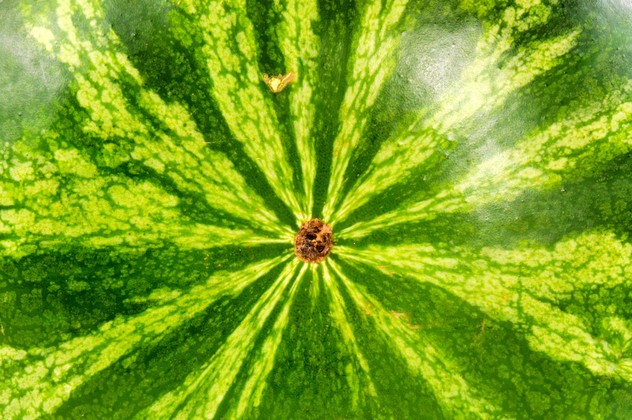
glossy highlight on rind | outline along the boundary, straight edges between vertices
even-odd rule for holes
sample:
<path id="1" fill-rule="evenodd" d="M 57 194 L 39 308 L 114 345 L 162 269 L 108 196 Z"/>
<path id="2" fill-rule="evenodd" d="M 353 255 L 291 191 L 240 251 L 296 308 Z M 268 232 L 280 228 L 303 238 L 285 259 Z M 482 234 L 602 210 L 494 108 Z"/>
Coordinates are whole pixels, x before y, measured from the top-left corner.
<path id="1" fill-rule="evenodd" d="M 303 0 L 160 1 L 20 0 L 0 5 L 0 323 L 0 418 L 48 418 L 632 418 L 632 204 L 632 48 L 632 10 L 624 2 L 376 0 L 356 1 Z"/>

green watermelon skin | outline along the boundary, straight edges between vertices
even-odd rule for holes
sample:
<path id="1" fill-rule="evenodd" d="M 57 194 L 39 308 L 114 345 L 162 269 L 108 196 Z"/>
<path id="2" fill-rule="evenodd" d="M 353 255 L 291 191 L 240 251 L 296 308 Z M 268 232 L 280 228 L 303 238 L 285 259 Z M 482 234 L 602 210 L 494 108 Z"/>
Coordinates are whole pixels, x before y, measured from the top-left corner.
<path id="1" fill-rule="evenodd" d="M 625 1 L 582 2 L 555 0 L 475 1 L 183 0 L 49 0 L 37 1 L 0 1 L 0 407 L 1 418 L 289 418 L 312 419 L 632 418 L 632 56 L 632 7 Z M 295 257 L 292 240 L 303 222 L 317 217 L 332 225 L 335 244 L 325 262 L 308 265 Z M 282 75 L 295 71 L 297 79 L 275 94 L 264 84 L 263 75 Z"/>

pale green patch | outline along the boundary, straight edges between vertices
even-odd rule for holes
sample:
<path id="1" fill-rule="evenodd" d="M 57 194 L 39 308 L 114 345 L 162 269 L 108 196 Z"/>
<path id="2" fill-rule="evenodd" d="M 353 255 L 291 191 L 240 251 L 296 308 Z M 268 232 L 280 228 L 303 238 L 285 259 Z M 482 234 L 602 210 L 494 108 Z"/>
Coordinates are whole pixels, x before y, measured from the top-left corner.
<path id="1" fill-rule="evenodd" d="M 121 51 L 121 43 L 112 29 L 103 35 L 100 30 L 83 40 L 71 18 L 71 13 L 83 13 L 85 17 L 94 20 L 103 20 L 101 4 L 64 0 L 57 8 L 56 23 L 63 31 L 52 45 L 44 44 L 59 60 L 70 68 L 76 79 L 78 101 L 90 116 L 84 127 L 85 132 L 101 138 L 106 142 L 114 138 L 126 139 L 135 145 L 135 149 L 118 160 L 138 160 L 148 167 L 170 178 L 184 191 L 201 194 L 210 206 L 240 218 L 257 227 L 285 238 L 292 234 L 289 229 L 281 227 L 277 217 L 267 209 L 263 201 L 246 183 L 242 176 L 224 154 L 209 149 L 186 108 L 177 103 L 167 104 L 155 93 L 144 88 L 139 73 Z M 127 92 L 139 91 L 139 110 L 131 103 Z M 42 37 L 45 27 L 34 25 L 30 33 L 37 39 Z M 166 130 L 147 119 L 146 112 L 165 125 Z M 74 169 L 69 165 L 69 170 L 81 170 L 84 177 L 87 167 Z"/>
<path id="2" fill-rule="evenodd" d="M 314 139 L 312 132 L 314 122 L 315 108 L 313 101 L 314 92 L 318 78 L 316 71 L 318 65 L 317 61 L 320 49 L 320 41 L 313 30 L 312 25 L 318 18 L 317 2 L 313 0 L 276 0 L 275 5 L 281 17 L 281 21 L 276 31 L 279 45 L 284 57 L 287 70 L 297 72 L 297 80 L 289 93 L 290 103 L 290 110 L 292 117 L 298 153 L 301 159 L 301 168 L 305 198 L 302 210 L 302 216 L 298 221 L 299 225 L 311 217 L 314 201 L 313 192 L 317 166 Z"/>
<path id="3" fill-rule="evenodd" d="M 34 171 L 31 162 L 18 162 L 10 167 L 9 172 L 9 176 L 14 180 L 18 182 L 29 180 L 33 180 Z"/>
<path id="4" fill-rule="evenodd" d="M 52 31 L 47 28 L 41 27 L 32 27 L 31 30 L 31 36 L 38 42 L 44 46 L 47 51 L 53 51 L 54 49 L 53 45 L 56 38 Z"/>
<path id="5" fill-rule="evenodd" d="M 55 160 L 60 174 L 69 175 L 75 175 L 84 178 L 94 178 L 97 174 L 96 166 L 82 157 L 76 149 L 59 149 L 54 152 Z"/>
<path id="6" fill-rule="evenodd" d="M 580 31 L 576 30 L 559 37 L 539 42 L 534 46 L 521 47 L 500 69 L 498 65 L 509 45 L 490 37 L 489 33 L 484 34 L 477 48 L 477 56 L 465 69 L 459 82 L 453 90 L 445 93 L 433 111 L 422 109 L 416 121 L 398 132 L 383 144 L 365 173 L 342 201 L 330 220 L 333 224 L 342 221 L 352 212 L 392 186 L 410 180 L 410 176 L 416 176 L 415 169 L 428 170 L 429 158 L 441 158 L 441 151 L 453 148 L 452 132 L 470 120 L 477 113 L 494 111 L 502 106 L 511 94 L 517 91 L 559 63 L 575 44 Z"/>
<path id="7" fill-rule="evenodd" d="M 293 280 L 295 287 L 305 270 L 301 270 L 299 278 L 294 276 L 299 264 L 299 260 L 293 259 L 253 307 L 241 323 L 226 340 L 222 346 L 200 370 L 188 376 L 180 386 L 165 394 L 147 409 L 146 415 L 152 417 L 174 416 L 178 418 L 213 418 L 224 397 L 234 383 L 235 379 L 247 358 L 251 355 L 257 337 L 272 314 L 284 297 L 288 288 Z M 260 353 L 257 361 L 250 373 L 256 377 L 265 379 L 273 364 L 275 352 L 268 354 Z M 267 342 L 271 348 L 277 348 L 279 337 L 287 323 L 288 309 L 282 310 Z M 247 387 L 242 390 L 244 396 L 259 395 L 263 390 L 258 383 L 248 381 Z M 293 287 L 284 303 L 284 307 L 290 307 L 297 288 Z"/>
<path id="8" fill-rule="evenodd" d="M 401 34 L 395 30 L 405 11 L 409 0 L 390 0 L 386 2 L 376 0 L 367 5 L 358 27 L 357 41 L 352 45 L 355 50 L 347 88 L 340 112 L 341 128 L 334 142 L 331 173 L 326 202 L 323 209 L 323 218 L 329 222 L 333 221 L 333 215 L 339 200 L 346 171 L 354 151 L 360 141 L 365 128 L 369 120 L 368 110 L 373 106 L 384 83 L 394 70 L 396 62 L 396 52 L 399 47 Z"/>
<path id="9" fill-rule="evenodd" d="M 377 393 L 372 379 L 370 375 L 370 369 L 366 359 L 360 348 L 352 328 L 347 308 L 338 285 L 331 273 L 328 267 L 332 265 L 331 259 L 328 259 L 326 264 L 322 266 L 324 284 L 330 306 L 331 315 L 343 339 L 345 350 L 357 362 L 349 365 L 348 370 L 347 380 L 352 396 L 352 405 L 357 408 L 360 402 L 364 402 L 367 399 L 377 397 Z"/>
<path id="10" fill-rule="evenodd" d="M 205 1 L 205 11 L 193 16 L 198 24 L 203 42 L 196 50 L 200 58 L 208 68 L 212 84 L 212 93 L 224 118 L 226 123 L 237 140 L 243 144 L 245 152 L 261 170 L 276 193 L 292 211 L 298 220 L 306 218 L 295 192 L 293 171 L 289 162 L 286 148 L 278 128 L 279 124 L 271 100 L 263 94 L 270 94 L 264 90 L 260 72 L 257 66 L 257 55 L 254 28 L 246 13 L 246 2 L 242 0 L 221 1 Z M 195 7 L 190 1 L 185 1 L 183 7 Z M 190 28 L 176 28 L 177 31 L 188 32 Z M 182 32 L 181 37 L 189 38 L 190 34 Z"/>
<path id="11" fill-rule="evenodd" d="M 555 301 L 566 299 L 572 299 L 573 293 L 579 290 L 589 291 L 599 286 L 614 288 L 621 285 L 632 285 L 632 245 L 617 239 L 615 235 L 609 232 L 587 232 L 575 238 L 556 243 L 553 249 L 535 248 L 502 249 L 488 246 L 480 251 L 480 255 L 494 264 L 526 274 L 521 282 L 523 288 L 540 298 Z"/>
<path id="12" fill-rule="evenodd" d="M 27 351 L 15 349 L 11 347 L 3 346 L 0 349 L 0 360 L 3 363 L 9 363 L 15 360 L 23 360 L 27 355 Z"/>
<path id="13" fill-rule="evenodd" d="M 348 278 L 337 264 L 330 259 L 328 263 L 358 308 L 365 312 L 367 318 L 375 327 L 377 333 L 383 336 L 386 342 L 390 344 L 393 351 L 406 363 L 411 374 L 423 378 L 433 391 L 439 404 L 448 418 L 460 418 L 467 414 L 479 418 L 488 418 L 499 413 L 500 409 L 476 394 L 475 390 L 470 387 L 461 375 L 461 367 L 451 360 L 450 356 L 431 344 L 430 340 L 418 326 L 411 324 L 407 315 L 393 311 L 389 311 L 377 300 Z"/>
<path id="14" fill-rule="evenodd" d="M 41 415 L 43 413 L 51 414 L 69 398 L 73 391 L 96 375 L 124 358 L 129 357 L 138 349 L 145 348 L 156 342 L 168 332 L 179 327 L 197 315 L 221 297 L 238 295 L 248 286 L 288 258 L 277 258 L 253 264 L 240 271 L 231 273 L 219 272 L 212 275 L 205 284 L 193 287 L 185 292 L 177 292 L 163 299 L 159 304 L 148 309 L 142 313 L 128 318 L 120 317 L 103 325 L 93 334 L 72 339 L 54 348 L 29 351 L 29 357 L 18 357 L 24 360 L 25 366 L 20 370 L 11 370 L 15 375 L 4 379 L 10 391 L 10 398 L 2 411 L 4 418 L 22 418 Z M 14 359 L 15 351 L 4 351 L 0 359 L 4 364 L 6 353 L 9 359 Z"/>
<path id="15" fill-rule="evenodd" d="M 559 243 L 553 251 L 543 248 L 515 251 L 509 251 L 487 248 L 477 253 L 467 249 L 426 244 L 409 244 L 391 247 L 371 246 L 363 251 L 339 246 L 336 251 L 341 257 L 354 261 L 373 261 L 376 268 L 388 275 L 405 278 L 438 286 L 484 311 L 489 317 L 522 326 L 526 332 L 526 337 L 534 350 L 543 352 L 555 359 L 580 363 L 596 374 L 632 381 L 632 359 L 628 356 L 623 357 L 603 343 L 605 338 L 595 336 L 586 321 L 556 306 L 557 302 L 582 288 L 589 290 L 597 284 L 628 282 L 632 271 L 632 247 L 618 241 L 610 234 L 590 234 L 583 237 L 568 239 Z M 603 272 L 598 268 L 610 264 L 615 265 Z"/>

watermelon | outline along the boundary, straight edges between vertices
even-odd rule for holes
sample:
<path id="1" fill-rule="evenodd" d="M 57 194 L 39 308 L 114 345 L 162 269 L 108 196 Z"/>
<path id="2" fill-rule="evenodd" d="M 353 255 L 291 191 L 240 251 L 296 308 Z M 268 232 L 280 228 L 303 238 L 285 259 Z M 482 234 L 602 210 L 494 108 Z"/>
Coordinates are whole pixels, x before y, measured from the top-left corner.
<path id="1" fill-rule="evenodd" d="M 55 0 L 0 2 L 0 418 L 396 418 L 632 418 L 632 8 L 626 0 L 583 2 L 567 0 L 273 0 Z"/>

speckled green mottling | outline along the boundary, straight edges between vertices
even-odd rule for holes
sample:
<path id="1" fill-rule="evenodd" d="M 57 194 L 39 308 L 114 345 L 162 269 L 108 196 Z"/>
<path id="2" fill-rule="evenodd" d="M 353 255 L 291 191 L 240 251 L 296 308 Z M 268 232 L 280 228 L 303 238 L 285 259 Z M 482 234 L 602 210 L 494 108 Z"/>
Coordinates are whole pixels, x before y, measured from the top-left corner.
<path id="1" fill-rule="evenodd" d="M 398 26 L 408 4 L 408 0 L 391 0 L 386 2 L 376 1 L 368 2 L 358 28 L 357 39 L 354 44 L 355 50 L 353 65 L 340 112 L 341 127 L 333 146 L 333 156 L 330 182 L 326 202 L 323 209 L 323 216 L 328 220 L 332 218 L 334 205 L 337 205 L 343 184 L 344 175 L 354 150 L 358 145 L 368 122 L 368 111 L 375 102 L 382 86 L 393 70 L 395 63 L 395 53 L 399 45 Z"/>
<path id="2" fill-rule="evenodd" d="M 314 136 L 312 134 L 314 121 L 315 105 L 312 99 L 318 80 L 317 68 L 316 64 L 320 48 L 318 36 L 314 33 L 314 27 L 318 18 L 317 1 L 296 0 L 282 1 L 277 0 L 275 4 L 282 21 L 277 30 L 277 39 L 284 56 L 287 72 L 292 71 L 298 74 L 298 81 L 290 92 L 290 110 L 294 123 L 294 131 L 298 153 L 301 157 L 301 168 L 305 198 L 302 206 L 304 219 L 308 219 L 311 214 L 314 203 L 314 186 L 317 166 Z"/>
<path id="3" fill-rule="evenodd" d="M 158 338 L 163 334 L 181 325 L 217 300 L 228 295 L 237 295 L 251 283 L 267 273 L 271 268 L 280 263 L 281 258 L 256 264 L 231 274 L 219 272 L 210 277 L 205 284 L 197 286 L 186 292 L 175 291 L 152 308 L 133 317 L 115 319 L 100 326 L 93 334 L 69 340 L 56 348 L 31 350 L 28 357 L 20 359 L 21 367 L 15 376 L 5 375 L 4 379 L 11 384 L 11 391 L 4 402 L 6 415 L 19 417 L 35 415 L 39 412 L 51 413 L 68 399 L 71 392 L 94 375 L 134 352 L 140 343 L 150 344 L 146 341 Z"/>
<path id="4" fill-rule="evenodd" d="M 362 399 L 362 405 L 366 405 L 366 401 L 376 396 L 376 390 L 371 378 L 369 366 L 365 357 L 360 349 L 351 324 L 349 321 L 349 313 L 346 308 L 346 304 L 336 281 L 328 267 L 332 263 L 328 261 L 328 264 L 323 266 L 323 271 L 322 276 L 325 287 L 331 306 L 332 317 L 340 330 L 341 334 L 344 338 L 344 343 L 350 356 L 356 359 L 355 363 L 350 364 L 347 369 L 349 372 L 347 378 L 353 397 L 353 404 L 357 407 Z"/>
<path id="5" fill-rule="evenodd" d="M 402 208 L 383 214 L 367 223 L 358 224 L 345 229 L 342 234 L 348 237 L 361 237 L 379 229 L 423 218 L 434 218 L 443 213 L 458 212 L 500 200 L 513 200 L 526 190 L 549 189 L 563 182 L 567 173 L 581 175 L 608 161 L 632 150 L 631 131 L 632 103 L 626 100 L 631 95 L 630 82 L 626 81 L 622 86 L 599 101 L 591 101 L 586 104 L 579 104 L 571 111 L 560 112 L 559 120 L 543 129 L 537 129 L 512 149 L 497 153 L 474 168 L 453 186 L 440 192 L 436 197 L 406 204 Z"/>
<path id="6" fill-rule="evenodd" d="M 498 408 L 471 391 L 468 386 L 458 372 L 458 367 L 453 365 L 450 359 L 424 337 L 423 331 L 416 333 L 421 327 L 412 323 L 407 314 L 395 311 L 388 311 L 375 299 L 350 281 L 340 270 L 335 263 L 328 262 L 347 289 L 354 304 L 364 312 L 365 316 L 375 323 L 376 330 L 385 336 L 386 341 L 390 343 L 394 352 L 404 359 L 411 374 L 422 376 L 432 390 L 446 416 L 455 417 L 466 415 L 478 417 L 488 417 L 498 413 Z"/>
<path id="7" fill-rule="evenodd" d="M 239 402 L 234 411 L 230 414 L 240 417 L 244 416 L 253 406 L 257 407 L 261 405 L 264 392 L 267 385 L 266 379 L 274 367 L 276 354 L 283 338 L 283 333 L 287 326 L 289 321 L 289 316 L 293 301 L 304 274 L 308 266 L 303 264 L 291 287 L 288 294 L 289 298 L 284 304 L 270 332 L 258 352 L 257 357 L 253 362 L 248 373 L 248 379 L 241 392 L 239 398 Z"/>
<path id="8" fill-rule="evenodd" d="M 531 347 L 546 352 L 556 359 L 580 362 L 595 373 L 632 380 L 632 360 L 612 351 L 607 344 L 602 344 L 603 337 L 593 337 L 591 326 L 581 317 L 555 307 L 570 296 L 581 293 L 589 293 L 594 286 L 602 284 L 614 287 L 623 282 L 629 287 L 632 270 L 632 247 L 615 239 L 611 234 L 592 234 L 560 242 L 552 252 L 542 249 L 522 249 L 514 251 L 485 248 L 472 256 L 465 250 L 427 244 L 406 245 L 385 248 L 375 246 L 363 251 L 344 249 L 338 252 L 353 259 L 369 258 L 379 264 L 378 268 L 388 273 L 411 278 L 421 282 L 429 282 L 443 288 L 484 311 L 488 316 L 526 326 Z"/>
<path id="9" fill-rule="evenodd" d="M 298 200 L 293 183 L 293 172 L 287 161 L 287 151 L 278 131 L 278 121 L 266 96 L 270 94 L 261 83 L 262 72 L 256 69 L 256 52 L 254 46 L 254 28 L 245 15 L 245 1 L 218 2 L 212 1 L 204 2 L 200 7 L 208 11 L 191 16 L 199 28 L 198 50 L 200 62 L 208 66 L 208 70 L 213 79 L 213 95 L 227 123 L 234 135 L 244 146 L 245 153 L 260 167 L 274 190 L 299 219 L 305 217 Z M 178 28 L 186 33 L 180 37 L 189 37 L 189 29 Z"/>
<path id="10" fill-rule="evenodd" d="M 260 334 L 262 328 L 289 286 L 290 281 L 295 280 L 294 292 L 301 276 L 295 278 L 294 274 L 299 263 L 295 260 L 288 264 L 275 283 L 258 301 L 240 325 L 230 336 L 218 351 L 200 371 L 192 375 L 184 382 L 180 388 L 165 395 L 149 408 L 147 416 L 168 415 L 174 415 L 180 418 L 208 416 L 213 417 L 216 413 L 219 405 L 234 381 L 239 370 L 255 343 L 255 337 Z M 274 357 L 274 352 L 262 355 L 253 368 L 257 370 L 269 371 L 265 365 L 270 363 L 268 357 Z M 279 334 L 287 315 L 287 308 L 278 320 L 282 323 L 272 330 Z M 245 387 L 244 392 L 249 395 L 249 387 Z M 284 304 L 291 305 L 291 299 Z M 290 291 L 290 298 L 295 294 Z M 260 380 L 265 380 L 264 374 Z"/>
<path id="11" fill-rule="evenodd" d="M 486 44 L 479 44 L 478 48 L 485 51 L 485 56 L 476 59 L 465 68 L 461 80 L 453 92 L 446 92 L 439 101 L 439 106 L 429 110 L 423 109 L 416 121 L 385 142 L 374 158 L 368 170 L 364 176 L 346 197 L 338 213 L 333 216 L 333 220 L 343 219 L 351 212 L 369 201 L 374 196 L 402 181 L 403 172 L 415 177 L 419 170 L 425 170 L 445 158 L 445 153 L 454 147 L 454 130 L 466 122 L 477 113 L 498 108 L 503 105 L 509 95 L 527 84 L 539 75 L 551 69 L 573 45 L 579 31 L 575 31 L 556 39 L 548 40 L 533 47 L 524 48 L 514 53 L 513 57 L 499 69 L 499 61 L 508 59 L 502 54 L 506 52 L 507 46 L 494 42 L 495 49 L 491 55 Z"/>
<path id="12" fill-rule="evenodd" d="M 167 104 L 154 92 L 144 89 L 140 75 L 125 55 L 118 51 L 121 40 L 111 31 L 94 40 L 90 39 L 80 43 L 77 39 L 77 29 L 69 19 L 68 11 L 76 8 L 87 14 L 83 6 L 69 1 L 67 5 L 61 5 L 57 8 L 58 22 L 66 42 L 55 46 L 46 44 L 40 35 L 45 29 L 35 26 L 30 30 L 34 37 L 60 56 L 60 60 L 73 69 L 82 68 L 89 77 L 84 76 L 84 72 L 77 72 L 77 100 L 89 117 L 83 124 L 84 131 L 106 140 L 117 138 L 126 138 L 134 144 L 127 157 L 140 162 L 149 168 L 165 175 L 184 189 L 207 197 L 208 203 L 224 211 L 247 220 L 256 220 L 257 227 L 279 231 L 275 226 L 276 217 L 267 210 L 260 199 L 244 182 L 242 177 L 222 153 L 213 152 L 206 148 L 203 136 L 197 129 L 186 109 L 177 103 Z M 244 201 L 259 211 L 252 213 L 244 213 L 239 210 Z M 101 45 L 109 45 L 112 51 L 100 51 Z M 207 178 L 208 182 L 200 183 L 199 179 Z"/>
<path id="13" fill-rule="evenodd" d="M 9 173 L 7 178 L 0 175 L 0 184 L 11 197 L 11 206 L 0 213 L 0 230 L 3 234 L 1 255 L 18 257 L 41 250 L 58 247 L 70 243 L 98 248 L 104 247 L 139 248 L 160 246 L 172 241 L 185 249 L 210 248 L 238 242 L 254 244 L 258 242 L 275 242 L 246 229 L 233 229 L 193 222 L 184 224 L 179 220 L 183 217 L 178 198 L 146 180 L 135 181 L 124 176 L 99 174 L 94 164 L 86 160 L 77 149 L 58 149 L 49 155 L 41 155 L 31 161 L 26 159 L 38 153 L 32 150 L 15 148 L 11 160 L 18 170 Z M 58 143 L 51 139 L 50 147 L 57 147 Z"/>
<path id="14" fill-rule="evenodd" d="M 15 0 L 0 4 L 0 418 L 426 419 L 632 419 L 632 24 L 632 10 L 624 1 L 582 2 L 559 0 L 343 0 L 138 0 Z M 314 217 L 333 225 L 334 247 L 324 263 L 307 264 L 294 257 L 293 242 L 297 227 Z M 297 77 L 280 92 L 270 92 L 262 76 L 292 73 Z"/>

